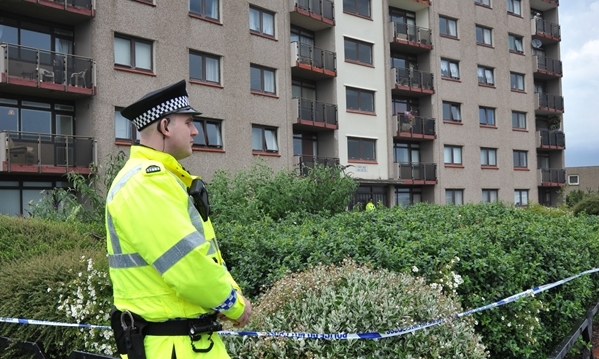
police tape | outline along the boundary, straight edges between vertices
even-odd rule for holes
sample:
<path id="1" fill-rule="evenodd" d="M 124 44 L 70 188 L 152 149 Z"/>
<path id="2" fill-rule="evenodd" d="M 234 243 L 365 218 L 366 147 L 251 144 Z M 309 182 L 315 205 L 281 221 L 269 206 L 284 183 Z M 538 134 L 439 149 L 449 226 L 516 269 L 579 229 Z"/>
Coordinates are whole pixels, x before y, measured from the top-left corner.
<path id="1" fill-rule="evenodd" d="M 323 339 L 334 340 L 357 339 L 379 339 L 403 335 L 437 325 L 453 319 L 459 318 L 479 312 L 508 304 L 526 296 L 533 296 L 537 294 L 563 284 L 587 274 L 599 272 L 599 268 L 594 268 L 555 282 L 535 287 L 484 306 L 473 309 L 444 318 L 439 319 L 416 325 L 403 328 L 391 329 L 384 332 L 346 333 L 321 333 L 287 332 L 280 331 L 270 332 L 242 331 L 219 331 L 218 334 L 229 336 L 278 337 L 284 337 L 298 339 Z M 112 329 L 108 326 L 95 325 L 76 323 L 68 323 L 15 318 L 0 317 L 0 322 L 20 324 L 72 327 L 91 329 Z"/>

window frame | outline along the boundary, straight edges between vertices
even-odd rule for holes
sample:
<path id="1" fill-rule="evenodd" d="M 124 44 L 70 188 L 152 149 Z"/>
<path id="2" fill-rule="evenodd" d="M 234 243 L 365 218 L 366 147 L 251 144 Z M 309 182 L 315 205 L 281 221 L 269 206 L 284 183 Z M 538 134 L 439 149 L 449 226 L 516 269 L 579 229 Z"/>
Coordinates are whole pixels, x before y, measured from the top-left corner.
<path id="1" fill-rule="evenodd" d="M 487 189 L 483 188 L 482 191 L 482 197 L 481 202 L 486 203 L 490 203 L 497 202 L 499 201 L 498 190 L 499 189 Z M 495 193 L 494 194 L 495 199 L 492 199 L 491 193 Z"/>
<path id="2" fill-rule="evenodd" d="M 274 153 L 278 154 L 280 146 L 278 144 L 278 128 L 273 126 L 260 125 L 256 124 L 252 124 L 252 152 Z M 261 129 L 261 136 L 260 140 L 262 144 L 260 149 L 254 148 L 254 134 L 256 129 Z M 276 148 L 274 149 L 269 149 L 269 144 L 267 143 L 266 132 L 268 131 L 274 135 L 274 139 Z"/>
<path id="3" fill-rule="evenodd" d="M 497 167 L 497 148 L 480 147 L 481 154 L 480 156 L 481 162 L 481 166 L 484 166 Z M 493 156 L 491 156 L 491 153 L 493 153 Z"/>
<path id="4" fill-rule="evenodd" d="M 527 129 L 527 125 L 526 112 L 516 111 L 512 111 L 512 128 L 515 129 L 521 129 L 525 130 Z M 523 119 L 524 127 L 516 126 L 515 128 L 514 123 L 514 119 L 515 121 L 514 115 L 522 115 Z M 520 117 L 517 118 L 518 124 L 519 126 L 521 122 L 521 121 Z"/>
<path id="5" fill-rule="evenodd" d="M 444 164 L 447 165 L 463 165 L 463 146 L 453 145 L 444 145 Z M 448 151 L 446 150 L 450 150 L 449 153 L 450 158 L 448 163 L 447 158 Z M 459 155 L 459 159 L 460 160 L 456 159 L 456 153 L 460 154 Z"/>
<path id="6" fill-rule="evenodd" d="M 441 77 L 447 79 L 460 80 L 460 78 L 459 61 L 446 58 L 441 58 L 440 62 L 441 66 Z M 444 63 L 447 65 L 447 75 L 444 75 L 443 67 Z M 454 76 L 452 66 L 452 64 L 455 69 L 457 73 L 457 76 Z"/>
<path id="7" fill-rule="evenodd" d="M 457 39 L 458 37 L 458 20 L 456 19 L 440 15 L 439 18 L 439 30 L 440 36 L 444 36 Z M 451 33 L 451 28 L 450 23 L 454 23 L 455 29 L 455 35 Z M 447 28 L 447 32 L 442 32 L 443 28 Z M 443 21 L 447 23 L 444 26 L 441 22 Z"/>
<path id="8" fill-rule="evenodd" d="M 513 150 L 513 163 L 514 169 L 523 169 L 528 168 L 528 151 L 522 150 Z M 524 164 L 521 163 L 524 162 Z"/>
<path id="9" fill-rule="evenodd" d="M 348 162 L 355 161 L 373 161 L 373 162 L 377 161 L 377 154 L 376 147 L 377 141 L 376 139 L 348 136 L 347 139 L 347 148 Z M 360 157 L 356 158 L 354 157 L 350 157 L 350 141 L 358 141 L 358 146 Z M 368 142 L 372 143 L 373 153 L 373 158 L 368 158 L 364 156 L 364 143 Z"/>
<path id="10" fill-rule="evenodd" d="M 462 104 L 448 101 L 442 101 L 443 111 L 443 121 L 448 122 L 455 122 L 460 123 L 462 122 L 461 111 L 461 105 Z M 446 110 L 446 106 L 449 106 L 449 112 L 450 116 L 449 118 L 445 118 Z M 455 118 L 454 112 L 454 108 L 457 112 L 457 118 Z"/>
<path id="11" fill-rule="evenodd" d="M 480 6 L 491 7 L 491 0 L 475 0 L 475 4 L 480 5 Z"/>
<path id="12" fill-rule="evenodd" d="M 476 25 L 476 41 L 477 45 L 489 46 L 493 47 L 493 29 L 485 26 L 480 25 Z M 488 42 L 487 42 L 485 34 L 488 30 Z M 479 31 L 480 33 L 480 42 L 479 39 Z"/>
<path id="13" fill-rule="evenodd" d="M 348 37 L 344 37 L 344 54 L 345 60 L 353 63 L 362 64 L 372 66 L 373 64 L 373 45 L 374 44 L 354 39 Z M 361 54 L 360 49 L 362 46 L 360 45 L 365 45 L 365 46 L 369 52 L 368 57 L 369 55 L 369 62 L 361 61 Z M 356 58 L 348 58 L 347 48 L 348 42 L 355 45 L 355 50 Z"/>
<path id="14" fill-rule="evenodd" d="M 201 18 L 210 20 L 220 22 L 220 0 L 188 0 L 188 12 L 193 15 Z M 216 5 L 215 7 L 217 12 L 216 17 L 214 17 L 206 15 L 206 2 L 208 2 L 209 1 L 215 3 Z M 199 3 L 199 4 L 201 8 L 201 12 L 192 11 L 192 2 Z"/>
<path id="15" fill-rule="evenodd" d="M 249 27 L 250 33 L 268 37 L 275 38 L 276 28 L 276 23 L 275 12 L 251 5 L 249 7 L 249 22 L 250 20 Z M 272 17 L 272 34 L 265 32 L 264 25 L 264 15 L 268 15 Z M 252 10 L 258 12 L 259 14 L 260 26 L 259 24 L 260 29 L 252 29 Z"/>
<path id="16" fill-rule="evenodd" d="M 495 87 L 494 76 L 494 68 L 491 68 L 486 66 L 478 65 L 477 70 L 478 84 L 481 85 L 491 86 Z M 481 82 L 481 71 L 483 74 L 482 78 L 484 79 L 484 82 Z M 491 82 L 489 82 L 489 77 L 488 75 L 490 72 Z"/>
<path id="17" fill-rule="evenodd" d="M 509 14 L 518 16 L 522 16 L 522 1 L 520 0 L 506 0 L 506 6 L 508 15 Z M 518 5 L 518 11 L 510 11 L 510 9 L 516 10 L 516 5 L 515 7 L 516 2 Z"/>
<path id="18" fill-rule="evenodd" d="M 461 205 L 465 204 L 464 203 L 464 189 L 445 189 L 445 192 L 446 204 Z M 460 193 L 459 203 L 456 203 L 456 194 Z M 448 201 L 448 194 L 451 194 L 451 201 Z"/>
<path id="19" fill-rule="evenodd" d="M 194 125 L 198 131 L 198 136 L 195 137 L 192 147 L 195 148 L 204 148 L 223 149 L 224 147 L 223 137 L 222 135 L 223 121 L 218 119 L 209 118 L 203 117 L 194 117 L 193 121 Z M 210 143 L 209 124 L 216 125 L 217 135 L 219 143 L 215 144 Z M 196 143 L 196 139 L 201 135 L 205 136 L 204 137 L 204 144 L 200 144 Z"/>
<path id="20" fill-rule="evenodd" d="M 274 69 L 259 65 L 254 64 L 250 64 L 250 88 L 252 93 L 264 94 L 271 95 L 276 95 L 277 91 L 276 80 L 276 70 Z M 252 87 L 253 80 L 252 77 L 252 69 L 260 70 L 260 88 L 258 89 Z M 264 77 L 265 72 L 272 72 L 273 80 L 272 86 L 273 90 L 272 92 L 265 89 L 265 75 Z"/>
<path id="21" fill-rule="evenodd" d="M 510 87 L 512 91 L 519 91 L 524 92 L 525 90 L 525 75 L 520 73 L 514 72 L 510 72 Z M 520 85 L 520 81 L 521 83 L 521 88 Z M 516 86 L 513 85 L 516 84 Z"/>
<path id="22" fill-rule="evenodd" d="M 211 54 L 203 52 L 190 49 L 188 58 L 189 64 L 189 77 L 190 81 L 194 81 L 212 84 L 221 85 L 221 56 Z M 218 81 L 214 81 L 206 79 L 206 75 L 207 69 L 206 63 L 207 59 L 217 60 L 218 69 L 217 73 L 218 77 Z M 202 74 L 203 78 L 196 78 L 192 77 L 191 64 L 191 56 L 195 56 L 199 57 L 202 63 Z"/>
<path id="23" fill-rule="evenodd" d="M 577 174 L 570 174 L 572 175 L 568 175 L 568 185 L 580 186 L 580 181 L 579 177 L 581 177 Z M 571 178 L 572 178 L 575 177 L 576 179 L 576 181 L 572 181 Z"/>
<path id="24" fill-rule="evenodd" d="M 344 0 L 343 3 L 343 12 L 346 13 L 362 17 L 368 18 L 372 18 L 372 1 L 370 0 Z M 368 13 L 366 14 L 360 12 L 360 3 L 362 2 L 367 3 L 368 7 Z M 353 6 L 351 10 L 347 6 L 349 2 L 353 2 Z"/>
<path id="25" fill-rule="evenodd" d="M 514 192 L 514 205 L 517 206 L 527 206 L 529 201 L 529 190 L 527 189 L 515 189 Z M 525 201 L 523 201 L 523 194 L 525 194 Z M 522 202 L 526 202 L 527 203 L 522 203 Z M 518 200 L 515 199 L 518 198 Z"/>
<path id="26" fill-rule="evenodd" d="M 139 132 L 133 123 L 133 121 L 128 120 L 119 113 L 125 107 L 114 107 L 114 123 L 115 129 L 114 134 L 116 142 L 130 142 L 131 144 L 136 143 L 140 140 Z M 117 131 L 118 129 L 117 122 L 118 119 L 117 112 L 121 119 L 121 121 L 124 120 L 123 123 L 125 123 L 125 127 L 129 127 L 128 133 L 128 137 L 119 137 Z"/>
<path id="27" fill-rule="evenodd" d="M 371 114 L 375 114 L 375 91 L 368 90 L 347 86 L 346 87 L 346 111 L 355 112 L 359 112 Z M 349 105 L 350 101 L 348 101 L 348 96 L 350 91 L 353 91 L 357 93 L 357 100 L 358 98 L 357 108 L 350 108 Z M 362 109 L 362 95 L 370 95 L 372 100 L 372 109 Z"/>
<path id="28" fill-rule="evenodd" d="M 491 107 L 481 106 L 479 106 L 479 124 L 485 126 L 491 126 L 495 127 L 496 125 L 496 109 Z M 482 122 L 482 120 L 481 116 L 482 112 L 480 111 L 484 111 L 485 122 Z M 489 113 L 493 114 L 492 115 L 492 123 L 489 123 Z"/>
<path id="29" fill-rule="evenodd" d="M 512 34 L 508 34 L 508 45 L 509 51 L 515 53 L 520 54 L 524 54 L 524 37 L 519 35 Z M 518 42 L 519 40 L 520 50 L 518 50 Z"/>
<path id="30" fill-rule="evenodd" d="M 133 36 L 127 35 L 120 33 L 115 33 L 113 39 L 114 64 L 115 68 L 128 69 L 137 71 L 153 73 L 154 69 L 154 41 Z M 117 63 L 116 54 L 116 50 L 114 47 L 116 38 L 129 41 L 129 52 L 130 64 Z M 136 54 L 136 44 L 138 43 L 148 45 L 150 46 L 150 56 L 149 60 L 150 64 L 150 69 L 145 68 L 141 67 L 137 67 Z"/>

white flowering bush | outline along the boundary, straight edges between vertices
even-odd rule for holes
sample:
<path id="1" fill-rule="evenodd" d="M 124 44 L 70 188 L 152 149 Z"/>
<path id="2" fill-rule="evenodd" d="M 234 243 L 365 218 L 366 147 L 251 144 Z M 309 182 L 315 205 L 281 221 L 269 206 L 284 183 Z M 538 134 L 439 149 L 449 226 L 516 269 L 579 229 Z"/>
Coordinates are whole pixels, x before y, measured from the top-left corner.
<path id="1" fill-rule="evenodd" d="M 99 270 L 94 267 L 93 259 L 82 255 L 79 261 L 86 265 L 86 270 L 78 272 L 74 279 L 54 289 L 58 295 L 57 310 L 64 313 L 68 319 L 81 323 L 99 325 L 109 325 L 109 314 L 111 306 L 111 288 L 109 278 L 105 270 Z M 88 352 L 111 355 L 116 353 L 112 330 L 108 329 L 96 329 L 80 328 L 79 333 L 84 345 L 83 349 Z M 50 294 L 53 290 L 50 286 L 47 290 Z"/>
<path id="2" fill-rule="evenodd" d="M 390 330 L 404 328 L 444 318 L 449 318 L 463 310 L 453 294 L 445 295 L 442 285 L 428 285 L 423 278 L 407 274 L 393 273 L 383 269 L 374 270 L 347 260 L 340 266 L 317 265 L 302 273 L 288 275 L 276 283 L 256 303 L 250 324 L 245 330 L 277 332 L 326 333 L 330 334 L 345 333 L 383 332 Z M 416 358 L 465 358 L 472 359 L 487 358 L 488 354 L 479 336 L 474 331 L 474 320 L 470 316 L 458 319 L 452 319 L 438 325 L 399 336 L 373 340 L 355 340 L 296 339 L 281 337 L 224 337 L 230 354 L 234 358 Z M 413 273 L 419 269 L 412 266 Z"/>

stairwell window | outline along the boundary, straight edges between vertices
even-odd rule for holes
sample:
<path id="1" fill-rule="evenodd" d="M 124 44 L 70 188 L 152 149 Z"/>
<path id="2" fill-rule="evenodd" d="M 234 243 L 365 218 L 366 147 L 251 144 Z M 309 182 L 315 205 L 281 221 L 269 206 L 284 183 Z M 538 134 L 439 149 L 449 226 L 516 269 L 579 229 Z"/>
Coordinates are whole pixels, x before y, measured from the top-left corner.
<path id="1" fill-rule="evenodd" d="M 277 129 L 273 127 L 264 126 L 260 125 L 252 125 L 252 150 L 259 152 L 265 152 L 278 153 L 277 133 Z"/>
<path id="2" fill-rule="evenodd" d="M 356 88 L 346 87 L 346 106 L 347 110 L 350 110 L 362 112 L 374 113 L 374 92 L 372 91 L 361 89 Z"/>
<path id="3" fill-rule="evenodd" d="M 152 61 L 153 43 L 152 41 L 119 34 L 114 36 L 114 62 L 117 67 L 127 68 L 145 71 L 153 71 L 153 66 Z"/>
<path id="4" fill-rule="evenodd" d="M 274 37 L 274 13 L 257 7 L 250 6 L 250 10 L 249 23 L 251 32 L 272 37 Z"/>
<path id="5" fill-rule="evenodd" d="M 372 57 L 372 44 L 349 38 L 345 37 L 344 40 L 344 48 L 345 60 L 348 61 L 357 63 L 362 64 L 372 65 L 373 62 Z"/>
<path id="6" fill-rule="evenodd" d="M 516 35 L 510 34 L 508 36 L 508 40 L 509 48 L 510 52 L 513 52 L 521 54 L 524 53 L 523 46 L 523 38 L 524 37 Z"/>
<path id="7" fill-rule="evenodd" d="M 348 161 L 354 160 L 376 161 L 376 140 L 372 139 L 352 137 L 348 137 L 347 141 L 348 151 Z"/>
<path id="8" fill-rule="evenodd" d="M 441 76 L 445 78 L 448 78 L 458 80 L 460 79 L 459 68 L 459 62 L 454 60 L 444 59 L 442 57 L 441 62 Z"/>

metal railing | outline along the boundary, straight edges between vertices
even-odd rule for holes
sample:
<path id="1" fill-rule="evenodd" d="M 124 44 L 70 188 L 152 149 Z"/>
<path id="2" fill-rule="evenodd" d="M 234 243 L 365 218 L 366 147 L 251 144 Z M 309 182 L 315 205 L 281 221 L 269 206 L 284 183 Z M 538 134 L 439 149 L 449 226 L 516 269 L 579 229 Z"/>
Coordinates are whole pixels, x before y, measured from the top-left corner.
<path id="1" fill-rule="evenodd" d="M 330 20 L 334 21 L 334 3 L 329 0 L 292 0 L 297 7 L 301 9 L 323 17 Z"/>
<path id="2" fill-rule="evenodd" d="M 394 21 L 390 22 L 393 27 L 393 40 L 401 39 L 426 45 L 432 46 L 432 31 L 429 29 L 401 22 Z"/>
<path id="3" fill-rule="evenodd" d="M 67 85 L 87 88 L 91 88 L 95 86 L 95 62 L 90 58 L 44 50 L 25 46 L 8 43 L 0 43 L 0 47 L 3 53 L 3 59 L 0 59 L 0 70 L 8 75 L 6 81 L 10 78 L 18 78 L 28 80 L 35 80 L 39 83 L 46 82 L 67 86 Z"/>
<path id="4" fill-rule="evenodd" d="M 407 163 L 395 162 L 396 166 L 395 168 L 397 172 L 396 174 L 396 178 L 407 180 L 414 180 L 433 181 L 437 181 L 436 171 L 438 166 L 434 163 Z"/>
<path id="5" fill-rule="evenodd" d="M 394 67 L 393 69 L 395 73 L 395 83 L 400 86 L 405 86 L 416 89 L 430 90 L 434 90 L 433 81 L 433 74 L 428 72 L 421 71 L 407 68 Z"/>
<path id="6" fill-rule="evenodd" d="M 550 22 L 541 18 L 534 18 L 531 19 L 533 26 L 533 35 L 538 33 L 542 34 L 549 35 L 554 38 L 561 39 L 561 32 L 560 25 L 552 22 Z"/>
<path id="7" fill-rule="evenodd" d="M 554 59 L 543 56 L 536 55 L 533 57 L 537 67 L 537 70 L 542 70 L 556 74 L 563 75 L 562 66 L 562 61 Z"/>
<path id="8" fill-rule="evenodd" d="M 545 169 L 539 169 L 541 177 L 540 176 L 541 183 L 564 184 L 566 183 L 566 173 L 565 169 L 554 169 L 549 168 Z"/>
<path id="9" fill-rule="evenodd" d="M 538 108 L 545 108 L 552 109 L 558 111 L 564 111 L 564 100 L 562 96 L 554 95 L 543 93 L 537 93 Z"/>
<path id="10" fill-rule="evenodd" d="M 581 335 L 585 343 L 592 344 L 593 326 L 593 319 L 599 308 L 599 302 L 588 309 L 583 319 L 579 320 L 568 335 L 553 351 L 549 356 L 548 359 L 561 359 L 565 358 L 570 350 L 578 340 Z M 594 358 L 594 356 L 586 346 L 583 346 L 582 351 L 582 358 L 588 359 L 589 358 Z"/>
<path id="11" fill-rule="evenodd" d="M 296 102 L 298 119 L 305 121 L 311 121 L 315 123 L 319 123 L 331 125 L 338 125 L 337 105 L 322 102 L 304 98 L 292 98 Z"/>
<path id="12" fill-rule="evenodd" d="M 307 64 L 313 67 L 336 73 L 336 53 L 331 51 L 325 50 L 306 44 L 295 41 L 291 42 L 292 58 L 292 63 L 298 62 L 302 64 Z"/>
<path id="13" fill-rule="evenodd" d="M 397 118 L 397 132 L 404 133 L 410 133 L 411 136 L 415 135 L 429 135 L 434 136 L 436 135 L 435 128 L 435 119 L 429 118 L 425 118 L 418 116 L 407 116 L 401 113 L 399 113 L 394 116 Z"/>
<path id="14" fill-rule="evenodd" d="M 89 167 L 89 165 L 96 162 L 96 140 L 91 137 L 68 135 L 51 134 L 4 130 L 0 132 L 0 162 L 6 162 L 9 166 L 12 164 L 34 166 L 77 167 Z"/>
<path id="15" fill-rule="evenodd" d="M 538 132 L 540 142 L 539 143 L 540 146 L 544 146 L 561 147 L 565 148 L 565 133 L 560 130 L 539 130 Z"/>
<path id="16" fill-rule="evenodd" d="M 326 167 L 336 167 L 340 165 L 340 161 L 339 158 L 329 157 L 322 157 L 310 155 L 295 155 L 293 158 L 294 165 L 298 165 L 301 175 L 308 175 L 311 169 L 318 165 Z"/>

